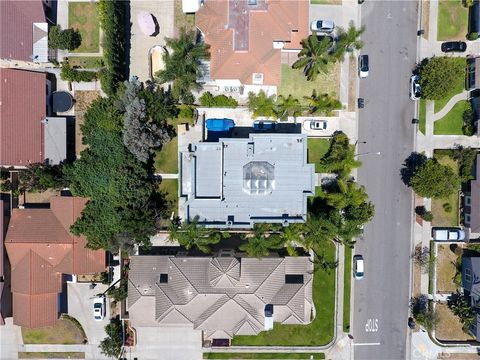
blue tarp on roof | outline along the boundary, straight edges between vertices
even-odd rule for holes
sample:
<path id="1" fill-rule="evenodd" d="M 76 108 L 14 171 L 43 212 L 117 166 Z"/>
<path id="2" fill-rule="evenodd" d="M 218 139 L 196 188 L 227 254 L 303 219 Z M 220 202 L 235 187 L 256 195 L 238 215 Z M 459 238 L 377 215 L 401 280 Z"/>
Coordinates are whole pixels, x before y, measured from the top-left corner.
<path id="1" fill-rule="evenodd" d="M 228 131 L 234 127 L 235 125 L 234 121 L 231 119 L 225 118 L 221 119 L 217 119 L 216 118 L 212 119 L 207 119 L 206 122 L 206 126 L 207 130 L 212 131 L 221 131 L 223 132 Z"/>

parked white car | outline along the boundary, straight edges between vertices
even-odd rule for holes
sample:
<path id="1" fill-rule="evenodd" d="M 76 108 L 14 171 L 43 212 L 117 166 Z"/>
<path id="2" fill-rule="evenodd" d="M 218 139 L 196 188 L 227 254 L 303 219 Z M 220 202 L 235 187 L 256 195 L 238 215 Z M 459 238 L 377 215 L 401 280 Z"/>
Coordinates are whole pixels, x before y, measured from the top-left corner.
<path id="1" fill-rule="evenodd" d="M 363 279 L 364 275 L 364 260 L 362 255 L 356 255 L 354 256 L 353 257 L 353 274 L 355 279 L 358 280 Z"/>
<path id="2" fill-rule="evenodd" d="M 359 56 L 358 69 L 359 76 L 360 78 L 364 78 L 368 77 L 369 71 L 369 59 L 368 55 L 361 55 Z"/>
<path id="3" fill-rule="evenodd" d="M 94 317 L 95 321 L 101 321 L 104 319 L 105 315 L 105 310 L 106 306 L 105 301 L 105 296 L 100 296 L 102 297 L 98 297 L 94 298 L 93 305 L 93 309 Z"/>
<path id="4" fill-rule="evenodd" d="M 419 100 L 421 96 L 420 77 L 419 75 L 412 75 L 410 79 L 410 98 L 413 100 Z"/>
<path id="5" fill-rule="evenodd" d="M 328 122 L 324 120 L 305 120 L 303 124 L 305 130 L 319 130 L 323 131 L 327 130 L 328 126 Z"/>
<path id="6" fill-rule="evenodd" d="M 432 238 L 436 241 L 463 241 L 465 238 L 465 232 L 462 230 L 458 228 L 432 228 Z"/>
<path id="7" fill-rule="evenodd" d="M 311 30 L 315 32 L 332 33 L 335 27 L 335 23 L 333 21 L 329 20 L 313 20 L 311 24 Z"/>

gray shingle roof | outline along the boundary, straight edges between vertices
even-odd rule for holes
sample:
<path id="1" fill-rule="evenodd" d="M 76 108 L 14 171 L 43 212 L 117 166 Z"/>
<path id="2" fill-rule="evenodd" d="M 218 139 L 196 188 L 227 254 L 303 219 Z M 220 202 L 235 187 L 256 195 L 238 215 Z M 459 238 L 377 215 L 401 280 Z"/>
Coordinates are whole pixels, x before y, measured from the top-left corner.
<path id="1" fill-rule="evenodd" d="M 199 216 L 199 221 L 207 226 L 218 227 L 249 228 L 256 222 L 282 223 L 306 221 L 307 197 L 313 195 L 315 186 L 315 175 L 314 164 L 307 164 L 307 136 L 299 134 L 251 134 L 249 138 L 224 138 L 215 143 L 209 142 L 191 144 L 190 151 L 180 152 L 180 209 L 185 210 L 185 214 L 179 214 L 185 219 L 192 220 L 195 216 Z"/>
<path id="2" fill-rule="evenodd" d="M 245 335 L 256 334 L 264 329 L 264 310 L 266 304 L 274 304 L 274 321 L 304 324 L 309 323 L 312 306 L 311 290 L 313 266 L 308 257 L 267 258 L 201 257 L 147 256 L 132 256 L 130 264 L 128 288 L 129 293 L 128 307 L 133 326 L 138 324 L 175 325 L 191 323 L 193 328 L 203 330 L 207 338 L 228 334 L 233 335 Z M 303 275 L 304 284 L 285 284 L 285 274 L 296 275 Z M 160 273 L 168 274 L 168 283 L 160 282 Z M 140 305 L 148 304 L 155 309 L 147 309 Z M 143 302 L 142 298 L 149 298 L 155 301 Z"/>

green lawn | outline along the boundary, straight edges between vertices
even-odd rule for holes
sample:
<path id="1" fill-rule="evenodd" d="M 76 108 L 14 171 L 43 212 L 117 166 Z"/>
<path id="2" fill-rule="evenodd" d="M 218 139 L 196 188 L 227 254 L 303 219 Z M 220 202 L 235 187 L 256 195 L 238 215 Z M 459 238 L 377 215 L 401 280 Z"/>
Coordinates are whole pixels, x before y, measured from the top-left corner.
<path id="1" fill-rule="evenodd" d="M 171 173 L 173 174 L 178 173 L 178 137 L 175 137 L 169 142 L 163 146 L 161 150 L 157 150 L 155 157 L 155 172 L 160 173 Z"/>
<path id="2" fill-rule="evenodd" d="M 69 27 L 76 29 L 80 32 L 82 39 L 81 46 L 74 51 L 76 52 L 82 53 L 89 52 L 98 52 L 100 40 L 98 12 L 97 11 L 97 4 L 92 2 L 68 2 L 68 20 Z"/>
<path id="3" fill-rule="evenodd" d="M 319 166 L 319 162 L 321 158 L 325 155 L 329 148 L 330 144 L 330 140 L 321 138 L 308 138 L 308 163 L 315 163 L 315 172 L 320 172 Z"/>
<path id="4" fill-rule="evenodd" d="M 425 135 L 426 127 L 426 100 L 422 99 L 421 99 L 419 103 L 419 129 L 421 133 Z"/>
<path id="5" fill-rule="evenodd" d="M 464 40 L 468 30 L 468 9 L 462 6 L 462 0 L 439 0 L 438 9 L 438 28 L 437 39 L 438 41 L 449 40 Z"/>
<path id="6" fill-rule="evenodd" d="M 348 333 L 350 330 L 350 295 L 351 289 L 352 267 L 352 253 L 353 249 L 349 246 L 345 246 L 345 251 L 344 262 L 345 266 L 344 273 L 344 288 L 343 311 L 343 331 Z"/>
<path id="7" fill-rule="evenodd" d="M 18 358 L 21 359 L 85 359 L 85 352 L 18 352 Z"/>
<path id="8" fill-rule="evenodd" d="M 285 325 L 274 323 L 273 330 L 262 332 L 255 336 L 234 336 L 232 344 L 236 346 L 246 346 L 250 345 L 255 346 L 319 346 L 327 344 L 332 340 L 334 333 L 335 305 L 335 271 L 331 271 L 327 272 L 318 268 L 314 274 L 313 291 L 313 298 L 316 310 L 316 317 L 309 325 Z M 330 242 L 322 242 L 327 257 L 331 260 L 335 260 L 335 245 Z M 319 249 L 321 254 L 324 249 Z"/>
<path id="9" fill-rule="evenodd" d="M 324 353 L 267 353 L 203 353 L 203 359 L 260 359 L 299 359 L 306 360 L 313 359 L 325 359 Z"/>
<path id="10" fill-rule="evenodd" d="M 160 192 L 164 194 L 167 202 L 167 214 L 169 219 L 172 212 L 178 215 L 178 179 L 165 179 L 160 182 L 159 188 Z"/>
<path id="11" fill-rule="evenodd" d="M 432 226 L 458 226 L 458 216 L 459 200 L 458 191 L 447 198 L 437 199 L 432 199 L 432 205 L 431 209 L 433 217 Z M 458 163 L 451 158 L 448 151 L 437 151 L 434 153 L 434 157 L 437 158 L 440 163 L 450 166 L 458 174 Z M 451 205 L 452 211 L 448 212 L 445 211 L 443 205 L 448 202 Z"/>
<path id="12" fill-rule="evenodd" d="M 84 340 L 84 333 L 74 322 L 67 319 L 59 319 L 55 325 L 41 328 L 36 328 L 32 329 L 23 327 L 21 328 L 24 344 L 82 344 Z"/>
<path id="13" fill-rule="evenodd" d="M 434 101 L 434 112 L 436 113 L 440 111 L 448 102 L 452 97 L 460 93 L 464 90 L 465 90 L 465 74 L 464 72 L 463 76 L 457 78 L 455 82 L 456 83 L 451 84 L 450 91 L 445 97 L 444 99 Z M 456 61 L 461 63 L 465 65 L 465 58 L 458 57 L 456 58 L 450 58 L 451 61 Z"/>
<path id="14" fill-rule="evenodd" d="M 460 101 L 454 105 L 454 107 L 442 118 L 434 122 L 434 135 L 462 135 L 463 119 L 463 114 L 467 105 L 468 105 L 468 101 Z"/>
<path id="15" fill-rule="evenodd" d="M 70 56 L 68 59 L 70 66 L 75 67 L 79 67 L 87 69 L 93 69 L 100 68 L 102 65 L 102 57 L 98 57 L 94 56 L 91 57 L 87 56 Z"/>
<path id="16" fill-rule="evenodd" d="M 319 74 L 315 81 L 307 81 L 303 73 L 302 69 L 294 69 L 290 66 L 286 64 L 281 64 L 281 84 L 278 90 L 278 94 L 285 96 L 292 95 L 305 103 L 303 96 L 311 96 L 313 90 L 316 89 L 317 94 L 327 93 L 333 95 L 339 96 L 340 82 L 340 63 L 331 64 L 331 71 L 327 74 Z"/>

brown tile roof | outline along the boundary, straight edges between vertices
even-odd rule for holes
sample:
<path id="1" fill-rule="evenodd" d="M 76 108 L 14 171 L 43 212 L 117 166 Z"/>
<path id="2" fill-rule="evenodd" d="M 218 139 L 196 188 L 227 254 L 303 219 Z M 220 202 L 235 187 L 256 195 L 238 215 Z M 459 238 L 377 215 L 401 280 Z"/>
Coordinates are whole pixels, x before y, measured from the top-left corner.
<path id="1" fill-rule="evenodd" d="M 58 309 L 57 305 L 58 301 L 58 294 L 54 293 L 35 295 L 26 295 L 17 293 L 13 293 L 13 314 L 14 324 L 21 326 L 32 328 L 51 326 L 55 325 L 58 318 Z"/>
<path id="2" fill-rule="evenodd" d="M 5 242 L 12 269 L 12 291 L 14 295 L 13 307 L 14 311 L 14 324 L 31 327 L 47 326 L 44 323 L 54 323 L 57 318 L 57 300 L 50 304 L 47 312 L 53 319 L 35 313 L 36 309 L 40 309 L 46 298 L 56 297 L 61 290 L 62 280 L 62 274 L 87 274 L 105 271 L 105 252 L 100 250 L 96 251 L 85 249 L 86 241 L 85 237 L 76 237 L 68 231 L 70 227 L 81 213 L 88 199 L 73 197 L 52 197 L 49 209 L 14 209 L 12 215 Z M 29 306 L 30 311 L 28 316 L 22 313 L 20 309 L 25 306 Z"/>
<path id="3" fill-rule="evenodd" d="M 38 22 L 46 22 L 45 17 L 42 0 L 2 0 L 0 3 L 0 57 L 6 59 L 20 60 L 27 61 L 32 61 L 31 57 L 33 53 L 33 23 Z"/>
<path id="4" fill-rule="evenodd" d="M 0 165 L 9 166 L 24 166 L 30 163 L 44 162 L 44 126 L 42 122 L 46 115 L 46 77 L 44 73 L 10 69 L 0 69 Z"/>
<path id="5" fill-rule="evenodd" d="M 247 4 L 247 0 L 206 0 L 204 6 L 196 13 L 196 24 L 205 36 L 205 42 L 211 45 L 210 75 L 212 79 L 238 79 L 244 84 L 252 84 L 252 73 L 263 73 L 265 85 L 280 85 L 281 55 L 281 50 L 273 48 L 273 41 L 285 41 L 284 49 L 301 49 L 300 41 L 308 36 L 308 1 L 302 0 L 258 0 L 256 6 L 251 7 Z"/>

